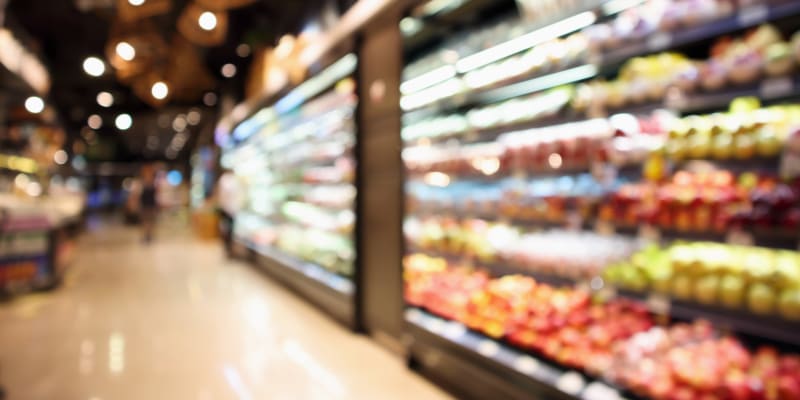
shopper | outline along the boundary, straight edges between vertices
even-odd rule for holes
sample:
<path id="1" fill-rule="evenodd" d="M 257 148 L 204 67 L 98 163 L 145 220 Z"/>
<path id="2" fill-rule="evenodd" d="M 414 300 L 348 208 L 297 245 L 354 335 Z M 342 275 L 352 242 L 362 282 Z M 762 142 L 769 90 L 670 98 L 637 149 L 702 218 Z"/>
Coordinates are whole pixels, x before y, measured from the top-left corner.
<path id="1" fill-rule="evenodd" d="M 231 257 L 232 251 L 234 224 L 234 218 L 240 207 L 240 202 L 241 196 L 237 178 L 231 170 L 225 170 L 219 177 L 215 191 L 220 221 L 220 233 L 222 237 L 226 254 Z"/>
<path id="2" fill-rule="evenodd" d="M 155 166 L 151 164 L 147 164 L 141 168 L 140 176 L 141 184 L 141 188 L 139 198 L 139 208 L 143 233 L 143 242 L 150 243 L 153 239 L 156 220 L 158 212 L 158 190 L 156 182 L 156 170 Z"/>

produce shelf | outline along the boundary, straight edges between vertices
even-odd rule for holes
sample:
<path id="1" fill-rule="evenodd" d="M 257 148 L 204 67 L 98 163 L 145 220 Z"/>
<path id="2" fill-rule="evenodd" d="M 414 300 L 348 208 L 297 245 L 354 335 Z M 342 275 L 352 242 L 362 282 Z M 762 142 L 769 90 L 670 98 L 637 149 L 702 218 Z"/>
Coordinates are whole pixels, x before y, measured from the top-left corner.
<path id="1" fill-rule="evenodd" d="M 697 319 L 707 319 L 724 331 L 726 330 L 754 337 L 763 338 L 800 348 L 800 322 L 788 320 L 775 316 L 754 314 L 744 309 L 735 309 L 678 299 L 652 292 L 638 292 L 614 287 L 604 283 L 600 277 L 579 279 L 531 270 L 501 262 L 491 262 L 485 263 L 474 260 L 474 264 L 486 269 L 494 276 L 514 275 L 515 274 L 529 276 L 540 282 L 555 286 L 581 286 L 594 291 L 602 291 L 605 296 L 619 296 L 644 302 L 654 314 L 671 316 L 680 320 L 691 321 Z M 442 252 L 424 250 L 410 247 L 411 251 L 419 250 L 419 252 L 432 256 L 441 257 L 455 262 L 464 261 L 466 257 Z"/>
<path id="2" fill-rule="evenodd" d="M 253 252 L 254 263 L 267 273 L 345 325 L 353 329 L 357 329 L 355 298 L 355 285 L 351 280 L 333 273 L 316 264 L 299 260 L 275 249 L 257 245 L 238 237 L 236 240 Z"/>
<path id="3" fill-rule="evenodd" d="M 692 27 L 685 28 L 671 32 L 656 32 L 639 41 L 601 55 L 587 63 L 569 66 L 563 69 L 545 74 L 530 74 L 506 80 L 498 84 L 461 93 L 405 111 L 414 118 L 438 114 L 449 110 L 501 101 L 553 88 L 559 86 L 583 81 L 597 76 L 610 74 L 616 72 L 622 63 L 631 58 L 675 48 L 755 26 L 761 23 L 800 14 L 800 3 L 793 1 L 783 1 L 768 5 L 762 4 L 745 7 L 729 17 Z M 789 78 L 792 84 L 778 82 L 781 78 L 764 79 L 757 88 L 737 88 L 708 93 L 693 93 L 683 100 L 666 102 L 665 107 L 676 111 L 687 112 L 713 109 L 725 105 L 735 96 L 756 95 L 768 101 L 796 95 L 798 78 Z"/>
<path id="4" fill-rule="evenodd" d="M 520 399 L 542 398 L 553 399 L 578 399 L 593 400 L 610 399 L 625 400 L 620 391 L 602 382 L 591 379 L 577 371 L 561 368 L 466 328 L 463 324 L 438 317 L 419 309 L 406 309 L 405 318 L 413 340 L 410 347 L 412 365 L 425 375 L 430 375 L 435 380 L 451 381 L 455 378 L 459 385 L 452 390 L 470 398 L 497 398 Z"/>

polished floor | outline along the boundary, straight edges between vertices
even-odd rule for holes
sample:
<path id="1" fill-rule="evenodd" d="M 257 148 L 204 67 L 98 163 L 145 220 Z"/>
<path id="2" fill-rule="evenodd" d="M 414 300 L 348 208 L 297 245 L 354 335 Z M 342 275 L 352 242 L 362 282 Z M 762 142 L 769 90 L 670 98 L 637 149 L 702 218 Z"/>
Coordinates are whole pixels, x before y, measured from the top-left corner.
<path id="1" fill-rule="evenodd" d="M 247 400 L 276 399 L 447 399 L 440 390 L 406 369 L 402 361 L 362 336 L 352 334 L 246 264 L 225 260 L 217 244 L 194 240 L 180 221 L 172 221 L 160 227 L 157 241 L 148 247 L 139 242 L 138 232 L 114 223 L 97 223 L 81 237 L 76 258 L 61 287 L 49 293 L 28 295 L 0 305 L 0 385 L 6 388 L 9 400 L 201 400 L 224 399 Z"/>

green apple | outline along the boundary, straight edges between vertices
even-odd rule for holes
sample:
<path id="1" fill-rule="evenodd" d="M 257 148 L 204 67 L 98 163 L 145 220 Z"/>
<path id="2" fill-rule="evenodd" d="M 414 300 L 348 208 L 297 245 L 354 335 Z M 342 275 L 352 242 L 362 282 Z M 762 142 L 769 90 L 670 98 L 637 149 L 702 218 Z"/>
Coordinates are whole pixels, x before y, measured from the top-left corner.
<path id="1" fill-rule="evenodd" d="M 720 286 L 720 277 L 713 275 L 708 275 L 695 281 L 694 288 L 694 298 L 699 302 L 705 304 L 712 304 L 716 303 Z"/>
<path id="2" fill-rule="evenodd" d="M 800 287 L 793 287 L 795 288 L 785 289 L 781 294 L 778 303 L 778 308 L 780 313 L 784 318 L 794 320 L 800 320 Z"/>
<path id="3" fill-rule="evenodd" d="M 675 276 L 672 281 L 672 294 L 677 298 L 681 299 L 688 300 L 692 298 L 693 287 L 693 283 L 692 279 L 688 276 Z"/>
<path id="4" fill-rule="evenodd" d="M 776 301 L 776 294 L 770 286 L 762 283 L 755 283 L 750 288 L 748 295 L 748 305 L 750 310 L 758 314 L 769 314 L 773 312 Z"/>
<path id="5" fill-rule="evenodd" d="M 740 307 L 744 301 L 745 293 L 745 281 L 740 276 L 734 275 L 726 275 L 721 280 L 719 297 L 722 304 L 729 307 L 734 308 Z"/>

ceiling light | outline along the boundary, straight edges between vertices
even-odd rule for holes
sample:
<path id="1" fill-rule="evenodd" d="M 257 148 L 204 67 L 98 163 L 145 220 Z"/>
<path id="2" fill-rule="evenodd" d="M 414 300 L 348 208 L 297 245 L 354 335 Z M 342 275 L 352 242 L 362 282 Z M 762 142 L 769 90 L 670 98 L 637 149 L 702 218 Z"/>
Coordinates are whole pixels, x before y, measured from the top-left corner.
<path id="1" fill-rule="evenodd" d="M 153 84 L 151 91 L 152 96 L 156 99 L 161 100 L 165 99 L 169 93 L 169 89 L 166 83 L 160 81 Z"/>
<path id="2" fill-rule="evenodd" d="M 237 70 L 236 66 L 230 63 L 228 63 L 223 66 L 221 70 L 222 75 L 227 78 L 231 78 L 235 76 L 237 72 Z"/>
<path id="3" fill-rule="evenodd" d="M 217 102 L 218 98 L 216 94 L 212 92 L 207 92 L 203 97 L 203 101 L 205 105 L 211 107 L 217 104 Z"/>
<path id="4" fill-rule="evenodd" d="M 65 165 L 68 160 L 68 154 L 63 150 L 59 150 L 54 153 L 54 154 L 53 158 L 55 163 L 59 165 Z"/>
<path id="5" fill-rule="evenodd" d="M 199 16 L 198 21 L 200 27 L 206 31 L 210 31 L 214 29 L 217 25 L 217 18 L 214 13 L 209 11 L 205 11 Z"/>
<path id="6" fill-rule="evenodd" d="M 187 126 L 187 122 L 186 118 L 182 113 L 175 118 L 172 125 L 173 129 L 177 132 L 183 131 Z"/>
<path id="7" fill-rule="evenodd" d="M 36 96 L 31 96 L 26 99 L 25 103 L 25 107 L 27 111 L 33 114 L 37 114 L 43 111 L 45 106 L 44 102 L 40 97 Z"/>
<path id="8" fill-rule="evenodd" d="M 112 94 L 108 92 L 100 92 L 97 96 L 97 103 L 101 106 L 107 108 L 112 106 L 114 102 L 114 98 Z"/>
<path id="9" fill-rule="evenodd" d="M 126 61 L 131 61 L 135 58 L 136 54 L 135 48 L 128 42 L 123 41 L 116 44 L 116 52 L 118 56 L 122 59 Z"/>
<path id="10" fill-rule="evenodd" d="M 196 110 L 191 110 L 187 115 L 186 119 L 189 124 L 194 126 L 199 124 L 201 120 L 202 116 L 200 112 Z"/>
<path id="11" fill-rule="evenodd" d="M 89 117 L 87 121 L 87 125 L 91 128 L 95 130 L 100 129 L 102 126 L 103 122 L 102 118 L 98 115 L 94 114 Z"/>
<path id="12" fill-rule="evenodd" d="M 133 122 L 132 118 L 129 114 L 123 113 L 124 114 L 120 114 L 116 117 L 115 122 L 116 127 L 120 130 L 127 130 L 131 127 Z"/>
<path id="13" fill-rule="evenodd" d="M 85 72 L 89 75 L 95 77 L 99 77 L 105 73 L 105 63 L 100 59 L 96 57 L 89 57 L 84 60 L 83 67 Z"/>
<path id="14" fill-rule="evenodd" d="M 241 44 L 236 47 L 236 52 L 238 56 L 244 58 L 250 55 L 251 53 L 251 49 L 249 45 L 244 43 Z"/>
<path id="15" fill-rule="evenodd" d="M 145 2 L 145 0 L 128 0 L 128 3 L 133 6 L 140 6 L 144 4 Z"/>

